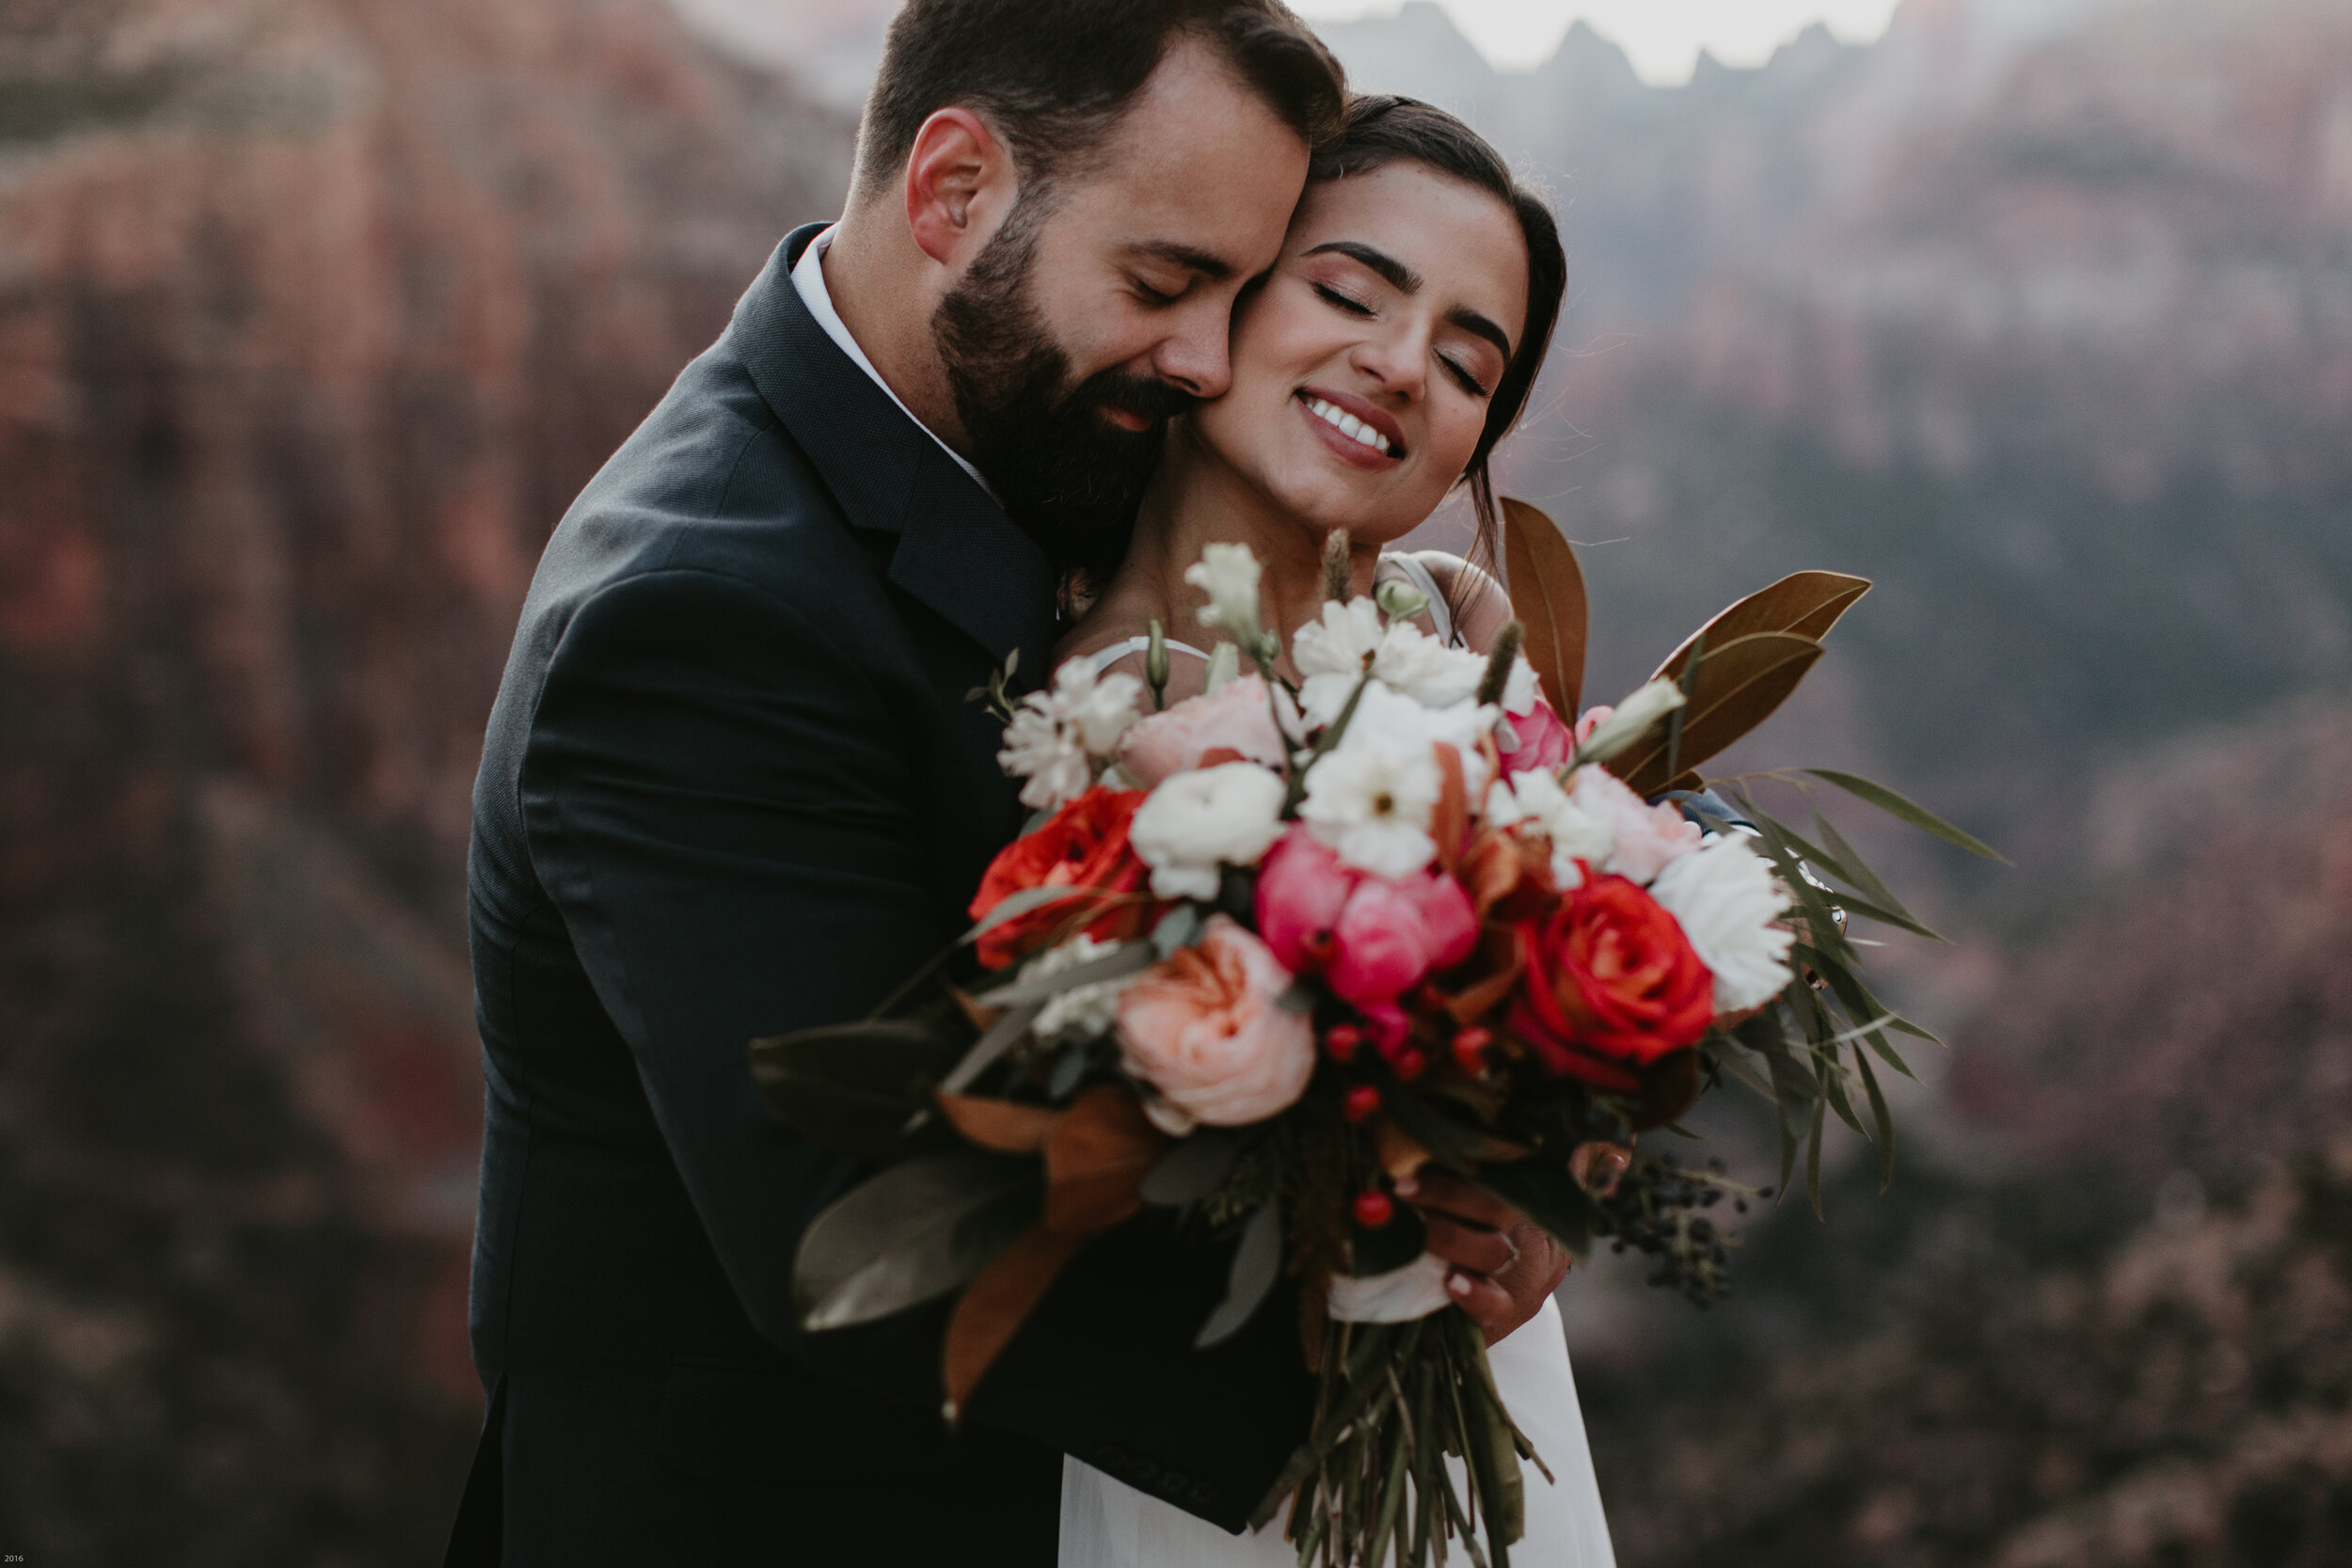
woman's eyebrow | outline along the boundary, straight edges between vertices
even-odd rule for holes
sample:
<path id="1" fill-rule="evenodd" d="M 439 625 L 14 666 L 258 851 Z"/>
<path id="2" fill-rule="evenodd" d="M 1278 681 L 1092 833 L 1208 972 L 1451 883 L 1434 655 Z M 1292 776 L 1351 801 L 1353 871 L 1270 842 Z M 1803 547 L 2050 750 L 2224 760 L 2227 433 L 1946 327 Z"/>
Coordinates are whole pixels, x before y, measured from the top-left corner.
<path id="1" fill-rule="evenodd" d="M 1512 356 L 1513 350 L 1506 333 L 1492 320 L 1467 306 L 1458 306 L 1447 312 L 1446 320 L 1451 324 L 1493 343 L 1502 354 L 1507 362 Z"/>
<path id="2" fill-rule="evenodd" d="M 1365 266 L 1401 292 L 1409 294 L 1417 293 L 1423 283 L 1421 276 L 1400 261 L 1367 244 L 1349 240 L 1335 240 L 1311 248 L 1303 254 L 1310 257 L 1329 252 L 1344 255 Z"/>

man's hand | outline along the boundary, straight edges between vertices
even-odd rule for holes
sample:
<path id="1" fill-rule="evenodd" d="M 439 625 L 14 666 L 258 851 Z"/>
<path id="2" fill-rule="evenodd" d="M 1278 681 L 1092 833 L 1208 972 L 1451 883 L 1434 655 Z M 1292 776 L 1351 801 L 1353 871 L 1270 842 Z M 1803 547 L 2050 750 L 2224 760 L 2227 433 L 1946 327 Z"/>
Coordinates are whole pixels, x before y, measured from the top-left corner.
<path id="1" fill-rule="evenodd" d="M 1427 1228 L 1427 1250 L 1453 1266 L 1446 1284 L 1450 1294 L 1481 1327 L 1490 1346 L 1534 1317 L 1565 1276 L 1572 1260 L 1549 1233 L 1496 1197 L 1452 1172 L 1427 1166 L 1420 1177 L 1396 1181 L 1394 1191 L 1420 1212 Z"/>

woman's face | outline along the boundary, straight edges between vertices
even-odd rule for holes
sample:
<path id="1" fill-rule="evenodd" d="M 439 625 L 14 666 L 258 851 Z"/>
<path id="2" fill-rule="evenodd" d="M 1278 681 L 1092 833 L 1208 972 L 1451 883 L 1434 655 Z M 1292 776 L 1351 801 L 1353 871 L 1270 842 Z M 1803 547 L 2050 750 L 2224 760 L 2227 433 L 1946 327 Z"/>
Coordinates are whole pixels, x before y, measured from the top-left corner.
<path id="1" fill-rule="evenodd" d="M 1461 478 L 1481 438 L 1491 397 L 1524 330 L 1528 288 L 1524 241 L 1511 209 L 1492 195 L 1413 163 L 1400 161 L 1370 173 L 1310 185 L 1265 285 L 1235 313 L 1230 392 L 1193 415 L 1196 433 L 1213 453 L 1318 532 L 1344 526 L 1362 543 L 1392 542 L 1422 522 Z"/>

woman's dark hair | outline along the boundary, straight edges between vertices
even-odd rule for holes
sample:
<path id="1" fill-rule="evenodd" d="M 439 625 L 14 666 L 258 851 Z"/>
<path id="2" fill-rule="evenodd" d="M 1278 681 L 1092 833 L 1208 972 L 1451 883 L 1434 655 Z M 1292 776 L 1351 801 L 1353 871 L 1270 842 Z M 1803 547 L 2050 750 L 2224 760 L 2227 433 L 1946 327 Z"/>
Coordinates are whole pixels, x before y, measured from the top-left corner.
<path id="1" fill-rule="evenodd" d="M 1555 216 L 1544 198 L 1517 182 L 1501 155 L 1463 121 L 1443 110 L 1409 98 L 1366 94 L 1350 100 L 1340 133 L 1311 163 L 1310 184 L 1362 175 L 1400 162 L 1413 162 L 1495 196 L 1514 213 L 1525 242 L 1528 266 L 1527 315 L 1518 345 L 1490 398 L 1485 428 L 1464 475 L 1477 520 L 1470 562 L 1492 570 L 1500 560 L 1500 525 L 1489 466 L 1492 451 L 1522 414 L 1547 354 L 1565 289 L 1565 260 Z M 1469 597 L 1467 581 L 1451 595 L 1457 616 Z"/>
<path id="2" fill-rule="evenodd" d="M 942 107 L 963 106 L 980 114 L 1010 148 L 1026 200 L 1049 190 L 1057 175 L 1086 166 L 1180 36 L 1195 37 L 1214 49 L 1239 79 L 1311 147 L 1326 141 L 1338 127 L 1344 102 L 1343 72 L 1324 43 L 1279 0 L 909 0 L 892 23 L 861 127 L 855 183 L 870 195 L 903 166 L 923 121 Z"/>

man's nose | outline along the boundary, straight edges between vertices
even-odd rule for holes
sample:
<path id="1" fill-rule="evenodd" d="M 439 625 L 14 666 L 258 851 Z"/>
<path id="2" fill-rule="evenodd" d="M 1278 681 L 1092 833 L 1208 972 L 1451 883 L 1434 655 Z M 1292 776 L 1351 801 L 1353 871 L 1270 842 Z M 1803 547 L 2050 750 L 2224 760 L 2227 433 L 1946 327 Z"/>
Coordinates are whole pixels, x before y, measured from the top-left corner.
<path id="1" fill-rule="evenodd" d="M 1232 385 L 1229 347 L 1231 325 L 1230 301 L 1214 307 L 1203 301 L 1203 308 L 1184 310 L 1174 330 L 1158 344 L 1152 356 L 1152 370 L 1160 378 L 1200 399 L 1220 397 Z"/>

